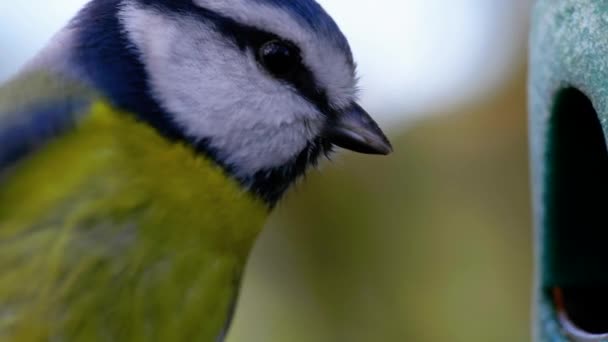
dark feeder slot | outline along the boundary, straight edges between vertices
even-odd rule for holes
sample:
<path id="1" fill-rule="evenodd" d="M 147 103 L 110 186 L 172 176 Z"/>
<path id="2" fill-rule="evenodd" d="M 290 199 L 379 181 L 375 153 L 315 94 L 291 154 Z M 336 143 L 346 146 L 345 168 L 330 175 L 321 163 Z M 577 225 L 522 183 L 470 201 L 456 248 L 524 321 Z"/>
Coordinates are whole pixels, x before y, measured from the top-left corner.
<path id="1" fill-rule="evenodd" d="M 543 235 L 542 280 L 548 295 L 552 296 L 555 307 L 562 321 L 582 332 L 595 335 L 608 333 L 608 153 L 603 130 L 593 105 L 587 96 L 577 89 L 569 88 L 561 91 L 557 96 L 552 118 L 549 124 L 546 189 L 544 196 L 546 218 Z"/>

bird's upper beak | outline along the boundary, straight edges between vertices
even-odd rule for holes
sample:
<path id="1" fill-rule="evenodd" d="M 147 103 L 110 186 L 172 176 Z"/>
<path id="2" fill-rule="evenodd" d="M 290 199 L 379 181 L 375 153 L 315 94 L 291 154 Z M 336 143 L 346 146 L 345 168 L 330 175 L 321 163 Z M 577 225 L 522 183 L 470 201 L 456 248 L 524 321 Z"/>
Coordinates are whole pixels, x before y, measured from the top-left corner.
<path id="1" fill-rule="evenodd" d="M 328 124 L 325 130 L 324 137 L 329 140 L 332 144 L 346 149 L 365 154 L 372 154 L 389 155 L 393 150 L 391 144 L 377 124 L 367 112 L 362 107 L 355 103 L 346 110 L 340 113 L 333 119 Z"/>

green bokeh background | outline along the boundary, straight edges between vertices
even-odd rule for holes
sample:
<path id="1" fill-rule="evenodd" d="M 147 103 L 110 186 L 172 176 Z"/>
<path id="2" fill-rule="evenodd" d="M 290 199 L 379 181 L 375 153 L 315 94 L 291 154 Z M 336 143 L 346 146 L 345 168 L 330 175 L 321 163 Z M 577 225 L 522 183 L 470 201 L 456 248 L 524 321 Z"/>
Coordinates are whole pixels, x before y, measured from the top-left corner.
<path id="1" fill-rule="evenodd" d="M 360 342 L 383 341 L 530 341 L 532 254 L 526 119 L 525 52 L 522 48 L 520 65 L 494 94 L 417 123 L 403 130 L 393 129 L 391 135 L 396 153 L 386 158 L 341 154 L 319 172 L 314 172 L 288 196 L 257 244 L 248 272 L 230 342 L 283 341 L 339 341 Z"/>

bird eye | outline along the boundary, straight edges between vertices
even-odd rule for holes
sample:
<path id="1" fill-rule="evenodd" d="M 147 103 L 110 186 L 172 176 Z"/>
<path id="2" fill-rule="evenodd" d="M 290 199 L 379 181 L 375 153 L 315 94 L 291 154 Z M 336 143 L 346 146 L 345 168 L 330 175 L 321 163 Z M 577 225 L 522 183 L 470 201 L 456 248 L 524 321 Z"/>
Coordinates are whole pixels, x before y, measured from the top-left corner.
<path id="1" fill-rule="evenodd" d="M 283 78 L 288 77 L 300 66 L 301 58 L 298 49 L 293 44 L 286 42 L 277 40 L 273 40 L 264 44 L 259 50 L 259 58 L 263 66 L 272 74 L 277 77 Z"/>

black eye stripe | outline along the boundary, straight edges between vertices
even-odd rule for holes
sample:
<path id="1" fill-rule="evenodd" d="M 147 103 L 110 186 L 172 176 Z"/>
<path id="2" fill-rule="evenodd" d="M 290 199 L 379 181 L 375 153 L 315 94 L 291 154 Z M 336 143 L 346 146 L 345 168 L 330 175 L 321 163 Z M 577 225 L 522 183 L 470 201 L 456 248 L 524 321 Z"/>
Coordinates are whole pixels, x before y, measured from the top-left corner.
<path id="1" fill-rule="evenodd" d="M 226 38 L 231 40 L 238 48 L 244 52 L 250 53 L 254 56 L 258 55 L 258 50 L 265 44 L 272 41 L 283 41 L 293 45 L 300 51 L 298 45 L 275 34 L 239 23 L 232 19 L 224 16 L 213 11 L 196 6 L 190 1 L 179 0 L 159 2 L 154 2 L 150 0 L 139 0 L 142 4 L 154 7 L 159 8 L 164 12 L 168 10 L 183 16 L 189 16 L 196 15 L 198 19 L 212 24 L 218 32 Z M 291 77 L 280 79 L 306 99 L 316 107 L 325 115 L 331 117 L 336 115 L 330 104 L 326 91 L 318 84 L 315 76 L 305 62 L 301 62 L 301 66 Z"/>
<path id="2" fill-rule="evenodd" d="M 313 73 L 302 59 L 299 66 L 290 77 L 279 79 L 285 82 L 320 110 L 324 115 L 333 116 L 332 111 L 325 91 L 319 86 Z M 276 35 L 254 28 L 235 23 L 234 22 L 226 28 L 226 22 L 220 22 L 224 29 L 220 31 L 224 36 L 233 40 L 242 51 L 250 50 L 254 56 L 258 56 L 258 50 L 265 44 L 269 42 L 278 40 L 292 44 L 297 48 L 299 54 L 301 53 L 297 45 Z"/>
<path id="3" fill-rule="evenodd" d="M 285 41 L 277 40 L 272 40 L 262 45 L 258 50 L 256 56 L 260 64 L 272 75 L 280 79 L 288 80 L 296 75 L 297 71 L 303 67 L 301 58 L 300 51 L 295 45 Z"/>

